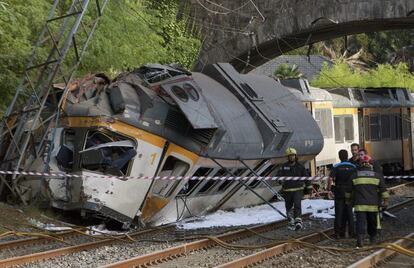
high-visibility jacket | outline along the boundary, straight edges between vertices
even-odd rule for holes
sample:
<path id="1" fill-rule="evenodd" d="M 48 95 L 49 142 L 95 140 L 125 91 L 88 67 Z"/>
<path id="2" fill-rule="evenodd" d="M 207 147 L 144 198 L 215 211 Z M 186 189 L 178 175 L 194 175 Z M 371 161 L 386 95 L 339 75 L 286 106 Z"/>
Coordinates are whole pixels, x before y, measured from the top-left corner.
<path id="1" fill-rule="evenodd" d="M 290 162 L 286 162 L 286 163 L 282 165 L 278 171 L 277 176 L 300 177 L 306 177 L 307 175 L 306 169 L 300 164 L 301 163 L 295 162 L 292 166 Z M 307 191 L 311 191 L 312 187 L 311 182 L 308 180 L 304 181 L 292 180 L 287 180 L 282 182 L 282 190 L 285 192 L 302 191 L 306 189 L 307 187 Z"/>
<path id="2" fill-rule="evenodd" d="M 378 212 L 382 200 L 388 199 L 389 195 L 384 182 L 383 176 L 371 168 L 362 167 L 351 177 L 352 181 L 352 190 L 351 194 L 346 196 L 350 198 L 355 211 L 366 212 Z"/>

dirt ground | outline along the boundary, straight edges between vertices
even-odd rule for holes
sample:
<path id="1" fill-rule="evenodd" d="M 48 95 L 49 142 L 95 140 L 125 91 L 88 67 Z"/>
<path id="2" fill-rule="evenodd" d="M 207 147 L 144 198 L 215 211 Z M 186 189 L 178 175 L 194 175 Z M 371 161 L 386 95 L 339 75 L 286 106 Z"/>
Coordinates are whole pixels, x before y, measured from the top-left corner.
<path id="1" fill-rule="evenodd" d="M 0 202 L 0 236 L 5 233 L 10 231 L 25 232 L 32 232 L 39 229 L 36 223 L 51 223 L 55 224 L 59 226 L 65 226 L 60 220 L 60 215 L 49 209 L 43 210 L 34 206 L 28 206 L 24 207 L 20 206 L 14 206 L 4 203 Z"/>

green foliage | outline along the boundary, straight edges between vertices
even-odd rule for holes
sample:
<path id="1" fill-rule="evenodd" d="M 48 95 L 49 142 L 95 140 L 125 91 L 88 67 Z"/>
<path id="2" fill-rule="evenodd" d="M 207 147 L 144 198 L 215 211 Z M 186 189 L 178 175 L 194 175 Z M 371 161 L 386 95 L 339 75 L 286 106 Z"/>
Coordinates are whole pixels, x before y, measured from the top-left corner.
<path id="1" fill-rule="evenodd" d="M 127 69 L 135 68 L 147 63 L 167 63 L 178 62 L 189 69 L 197 57 L 200 46 L 200 41 L 185 34 L 185 21 L 176 21 L 179 0 L 164 0 L 160 1 L 150 0 L 124 0 L 122 1 L 108 1 L 108 5 L 94 35 L 80 67 L 75 76 L 80 76 L 86 73 L 97 72 L 104 72 L 114 75 Z M 50 9 L 52 1 L 46 0 L 31 0 L 29 5 L 26 1 L 16 0 L 0 0 L 0 93 L 2 97 L 0 104 L 0 110 L 4 110 L 9 103 L 22 76 L 23 69 L 36 41 Z M 65 10 L 64 6 L 70 4 L 72 0 L 64 0 L 58 10 Z M 91 22 L 91 17 L 87 15 L 86 20 Z M 42 50 L 43 54 L 48 52 Z"/>
<path id="2" fill-rule="evenodd" d="M 319 77 L 311 82 L 312 86 L 323 88 L 346 87 L 355 87 L 359 88 L 376 87 L 398 87 L 409 88 L 414 92 L 414 75 L 410 73 L 406 64 L 401 63 L 395 66 L 388 64 L 381 64 L 377 66 L 378 67 L 367 72 L 362 72 L 357 69 L 352 69 L 345 63 L 337 63 L 330 68 L 326 65 L 323 67 Z"/>
<path id="3" fill-rule="evenodd" d="M 2 111 L 14 95 L 14 91 L 22 75 L 22 71 L 29 55 L 36 40 L 39 28 L 45 17 L 50 6 L 47 1 L 41 0 L 33 0 L 29 6 L 25 1 L 15 0 L 9 0 L 7 1 L 2 1 L 2 7 L 0 7 L 0 93 L 2 97 L 0 104 L 0 108 Z"/>
<path id="4" fill-rule="evenodd" d="M 303 74 L 299 71 L 298 65 L 294 64 L 291 66 L 285 63 L 280 65 L 279 66 L 274 72 L 274 76 L 275 76 L 280 79 L 281 79 L 300 78 Z"/>

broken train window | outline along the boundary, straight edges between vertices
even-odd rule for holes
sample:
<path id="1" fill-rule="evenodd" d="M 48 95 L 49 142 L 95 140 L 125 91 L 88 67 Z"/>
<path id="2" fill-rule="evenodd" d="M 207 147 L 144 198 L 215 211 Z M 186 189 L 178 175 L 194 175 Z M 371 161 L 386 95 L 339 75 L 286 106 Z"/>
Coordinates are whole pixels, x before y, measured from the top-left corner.
<path id="1" fill-rule="evenodd" d="M 189 168 L 189 164 L 176 158 L 172 156 L 168 156 L 164 164 L 162 169 L 157 176 L 165 177 L 174 176 L 184 176 Z M 169 197 L 175 190 L 181 181 L 177 180 L 161 179 L 163 180 L 155 180 L 152 192 L 155 194 L 165 197 Z"/>
<path id="2" fill-rule="evenodd" d="M 130 139 L 112 132 L 102 129 L 99 130 L 89 131 L 86 138 L 84 148 L 80 153 L 81 157 L 81 168 L 107 174 L 119 176 L 126 175 L 129 171 L 132 161 L 136 154 L 135 143 Z"/>
<path id="3" fill-rule="evenodd" d="M 75 141 L 75 130 L 73 129 L 63 129 L 62 132 L 61 141 L 61 145 L 57 154 L 56 157 L 57 162 L 60 168 L 66 170 L 72 170 L 73 168 L 74 153 Z"/>

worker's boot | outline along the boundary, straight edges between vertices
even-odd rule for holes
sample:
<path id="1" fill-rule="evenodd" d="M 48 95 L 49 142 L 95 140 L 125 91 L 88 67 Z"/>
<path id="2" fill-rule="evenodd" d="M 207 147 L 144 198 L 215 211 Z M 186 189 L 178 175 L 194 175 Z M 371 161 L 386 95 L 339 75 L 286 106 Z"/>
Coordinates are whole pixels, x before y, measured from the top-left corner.
<path id="1" fill-rule="evenodd" d="M 293 218 L 289 217 L 288 220 L 288 229 L 291 230 L 295 230 L 295 223 Z"/>
<path id="2" fill-rule="evenodd" d="M 362 248 L 363 246 L 364 235 L 358 234 L 357 237 L 357 243 L 356 247 L 358 248 Z"/>
<path id="3" fill-rule="evenodd" d="M 303 228 L 303 223 L 301 218 L 295 218 L 295 230 L 299 230 Z"/>

